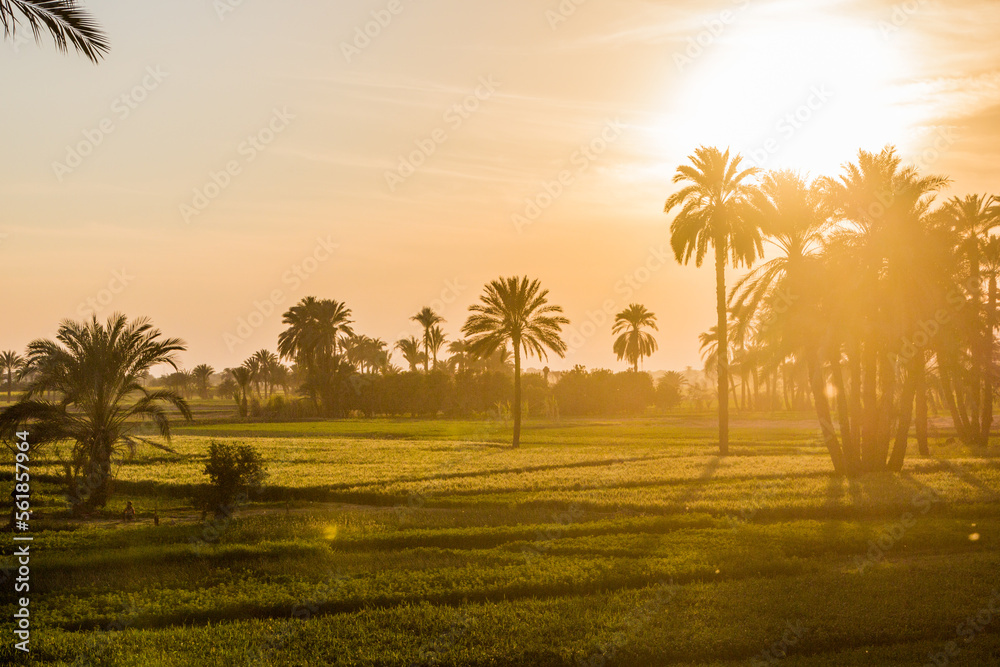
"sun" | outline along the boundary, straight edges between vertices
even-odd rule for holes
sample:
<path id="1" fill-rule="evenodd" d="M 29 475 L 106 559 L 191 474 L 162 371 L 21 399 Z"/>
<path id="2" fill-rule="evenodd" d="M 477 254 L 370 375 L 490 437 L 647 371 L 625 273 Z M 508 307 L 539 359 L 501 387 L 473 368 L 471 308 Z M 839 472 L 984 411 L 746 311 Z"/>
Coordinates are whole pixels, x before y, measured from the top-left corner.
<path id="1" fill-rule="evenodd" d="M 841 164 L 853 158 L 859 148 L 877 149 L 889 143 L 905 144 L 913 121 L 899 98 L 898 85 L 907 75 L 902 50 L 873 25 L 829 15 L 778 16 L 771 13 L 738 17 L 702 48 L 698 56 L 680 65 L 679 86 L 671 86 L 670 97 L 664 103 L 668 109 L 660 140 L 669 145 L 670 154 L 687 153 L 699 144 L 729 146 L 755 165 L 766 169 L 795 168 L 813 175 L 836 172 Z"/>

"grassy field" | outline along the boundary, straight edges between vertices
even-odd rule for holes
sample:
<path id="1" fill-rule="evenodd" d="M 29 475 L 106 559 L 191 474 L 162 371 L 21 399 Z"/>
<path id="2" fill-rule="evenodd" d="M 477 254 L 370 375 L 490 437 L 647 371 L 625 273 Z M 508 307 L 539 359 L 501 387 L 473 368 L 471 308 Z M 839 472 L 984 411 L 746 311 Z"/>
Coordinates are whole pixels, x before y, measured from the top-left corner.
<path id="1" fill-rule="evenodd" d="M 1000 664 L 1000 462 L 936 443 L 933 458 L 911 457 L 902 475 L 845 480 L 834 477 L 809 415 L 739 419 L 734 422 L 732 457 L 713 456 L 713 421 L 707 414 L 646 420 L 531 423 L 520 451 L 506 448 L 507 426 L 493 422 L 357 421 L 285 424 L 212 424 L 183 427 L 168 451 L 149 447 L 120 468 L 116 497 L 107 517 L 77 524 L 63 518 L 54 477 L 36 487 L 40 508 L 32 563 L 33 651 L 35 663 L 77 665 L 657 665 Z M 270 479 L 230 520 L 203 521 L 192 500 L 204 487 L 204 453 L 212 439 L 257 445 L 269 463 Z M 139 508 L 139 522 L 126 525 L 113 517 L 129 499 Z M 13 655 L 8 640 L 0 657 Z M 162 524 L 151 525 L 154 507 Z"/>

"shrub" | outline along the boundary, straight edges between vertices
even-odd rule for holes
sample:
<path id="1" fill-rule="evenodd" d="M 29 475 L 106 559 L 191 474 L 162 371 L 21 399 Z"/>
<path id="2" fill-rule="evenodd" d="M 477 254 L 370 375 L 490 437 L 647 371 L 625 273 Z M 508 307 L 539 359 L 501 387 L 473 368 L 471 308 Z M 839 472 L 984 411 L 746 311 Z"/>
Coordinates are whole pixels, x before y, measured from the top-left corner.
<path id="1" fill-rule="evenodd" d="M 209 505 L 215 508 L 215 512 L 225 514 L 229 508 L 233 507 L 239 497 L 245 498 L 249 493 L 262 485 L 267 475 L 265 465 L 262 456 L 251 445 L 220 443 L 212 441 L 209 447 L 208 460 L 204 471 L 209 477 L 211 489 L 208 499 Z"/>

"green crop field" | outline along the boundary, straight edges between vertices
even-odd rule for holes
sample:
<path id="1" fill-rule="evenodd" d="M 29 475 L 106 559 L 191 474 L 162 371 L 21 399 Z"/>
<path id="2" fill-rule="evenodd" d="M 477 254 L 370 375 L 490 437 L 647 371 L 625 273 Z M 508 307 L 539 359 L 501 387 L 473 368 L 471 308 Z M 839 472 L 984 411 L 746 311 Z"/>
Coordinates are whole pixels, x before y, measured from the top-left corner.
<path id="1" fill-rule="evenodd" d="M 519 450 L 507 447 L 508 428 L 502 423 L 388 420 L 271 424 L 210 424 L 181 427 L 167 450 L 147 447 L 119 467 L 115 497 L 105 516 L 80 522 L 67 519 L 58 495 L 56 462 L 39 465 L 32 567 L 32 652 L 37 665 L 737 665 L 1000 664 L 1000 460 L 971 456 L 938 434 L 931 457 L 910 456 L 903 474 L 847 479 L 832 477 L 830 463 L 808 414 L 735 420 L 731 457 L 714 457 L 714 421 L 706 414 L 642 420 L 531 422 Z M 193 500 L 205 489 L 205 451 L 212 440 L 253 444 L 266 458 L 270 478 L 227 518 L 203 520 Z M 138 522 L 126 525 L 116 517 L 128 499 L 138 507 Z"/>

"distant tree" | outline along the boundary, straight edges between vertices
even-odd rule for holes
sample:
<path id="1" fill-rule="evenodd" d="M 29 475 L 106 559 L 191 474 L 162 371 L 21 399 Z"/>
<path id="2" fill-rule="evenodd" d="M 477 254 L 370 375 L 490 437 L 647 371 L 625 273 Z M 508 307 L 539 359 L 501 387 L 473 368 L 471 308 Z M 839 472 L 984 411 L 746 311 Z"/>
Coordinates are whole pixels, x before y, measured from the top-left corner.
<path id="1" fill-rule="evenodd" d="M 24 363 L 24 359 L 14 351 L 5 351 L 0 354 L 0 373 L 6 373 L 7 389 L 7 403 L 11 402 L 14 374 L 22 369 Z"/>
<path id="2" fill-rule="evenodd" d="M 669 371 L 662 376 L 657 383 L 656 388 L 656 403 L 659 407 L 667 409 L 677 407 L 681 402 L 683 397 L 682 393 L 682 389 L 687 383 L 683 375 L 675 371 Z"/>
<path id="3" fill-rule="evenodd" d="M 71 502 L 75 510 L 104 506 L 111 494 L 112 461 L 113 455 L 131 452 L 142 438 L 134 433 L 142 420 L 150 420 L 165 439 L 170 439 L 170 419 L 163 406 L 173 406 L 187 421 L 192 418 L 188 405 L 177 393 L 167 390 L 148 391 L 141 384 L 142 372 L 162 363 L 176 368 L 175 353 L 186 350 L 183 341 L 165 337 L 146 319 L 128 320 L 124 315 L 114 314 L 103 324 L 94 318 L 88 322 L 65 321 L 59 328 L 55 340 L 36 340 L 28 346 L 26 368 L 33 373 L 22 400 L 0 413 L 0 433 L 5 437 L 18 430 L 29 430 L 36 446 L 65 442 L 72 443 L 71 460 L 65 464 Z M 43 399 L 46 391 L 60 396 L 58 404 Z"/>
<path id="4" fill-rule="evenodd" d="M 215 371 L 209 364 L 200 364 L 193 369 L 191 373 L 194 379 L 200 398 L 205 399 L 209 398 L 210 392 L 210 379 Z"/>
<path id="5" fill-rule="evenodd" d="M 78 7 L 76 0 L 0 0 L 0 25 L 6 38 L 16 37 L 16 32 L 21 20 L 26 21 L 36 41 L 40 40 L 43 28 L 48 31 L 59 51 L 66 52 L 71 45 L 95 64 L 110 48 L 107 38 L 96 22 L 92 19 L 86 11 Z M 16 14 L 20 14 L 20 20 Z"/>
<path id="6" fill-rule="evenodd" d="M 409 371 L 416 371 L 420 363 L 424 362 L 427 357 L 420 349 L 421 341 L 415 337 L 400 340 L 396 342 L 395 347 L 403 356 L 405 360 L 409 365 Z"/>
<path id="7" fill-rule="evenodd" d="M 435 370 L 438 366 L 438 361 L 437 357 L 440 350 L 446 341 L 446 335 L 440 326 L 436 325 L 429 330 L 427 338 L 427 344 Z"/>
<path id="8" fill-rule="evenodd" d="M 547 359 L 547 349 L 563 357 L 567 349 L 566 343 L 561 339 L 562 327 L 570 321 L 562 315 L 562 308 L 548 303 L 548 290 L 543 290 L 538 280 L 530 280 L 526 277 L 499 278 L 487 285 L 479 303 L 469 307 L 471 314 L 462 329 L 473 352 L 481 356 L 494 354 L 509 342 L 513 350 L 514 362 L 514 386 L 513 409 L 514 418 L 513 447 L 519 447 L 521 424 L 521 354 L 535 355 L 540 359 Z"/>
<path id="9" fill-rule="evenodd" d="M 240 416 L 245 417 L 249 415 L 249 394 L 253 378 L 250 370 L 245 365 L 231 370 L 231 375 L 237 388 L 237 392 L 233 397 L 236 402 Z"/>
<path id="10" fill-rule="evenodd" d="M 468 343 L 463 339 L 459 339 L 448 344 L 447 349 L 451 356 L 448 361 L 449 365 L 454 372 L 461 372 L 468 369 L 470 364 L 469 351 Z"/>
<path id="11" fill-rule="evenodd" d="M 612 334 L 619 334 L 614 344 L 613 350 L 617 355 L 618 360 L 626 359 L 634 371 L 638 371 L 639 365 L 644 357 L 648 357 L 657 350 L 657 342 L 651 333 L 642 330 L 647 327 L 658 331 L 655 315 L 640 304 L 631 304 L 617 315 L 612 330 Z"/>
<path id="12" fill-rule="evenodd" d="M 423 336 L 425 373 L 429 371 L 429 363 L 431 356 L 430 348 L 431 336 L 431 330 L 434 325 L 444 322 L 444 319 L 433 311 L 430 307 L 424 307 L 422 310 L 410 319 L 417 322 L 423 327 L 424 331 Z"/>
<path id="13" fill-rule="evenodd" d="M 164 385 L 176 392 L 181 396 L 185 398 L 189 396 L 193 379 L 191 374 L 182 370 L 178 370 L 166 376 Z"/>
<path id="14" fill-rule="evenodd" d="M 344 303 L 334 300 L 319 300 L 308 296 L 286 312 L 282 321 L 289 327 L 279 335 L 278 351 L 282 358 L 292 359 L 303 370 L 305 377 L 304 387 L 323 414 L 331 415 L 340 411 L 340 396 L 338 389 L 351 370 L 341 357 L 342 338 L 353 336 L 351 311 Z"/>
<path id="15" fill-rule="evenodd" d="M 715 253 L 717 327 L 721 340 L 718 346 L 722 353 L 718 355 L 719 436 L 719 449 L 722 456 L 728 454 L 728 337 L 727 322 L 728 316 L 725 271 L 730 259 L 734 266 L 751 265 L 763 251 L 761 234 L 751 214 L 755 188 L 747 181 L 759 171 L 756 167 L 743 168 L 741 155 L 731 157 L 728 149 L 723 153 L 719 149 L 701 146 L 689 157 L 691 164 L 678 166 L 673 182 L 685 184 L 683 188 L 669 197 L 665 206 L 665 212 L 681 207 L 671 225 L 671 245 L 678 262 L 686 264 L 694 257 L 696 266 L 701 266 L 710 246 Z"/>
<path id="16" fill-rule="evenodd" d="M 360 372 L 374 374 L 386 369 L 389 364 L 389 356 L 386 343 L 380 339 L 362 335 L 357 335 L 349 338 L 347 354 L 348 360 L 357 367 Z"/>

